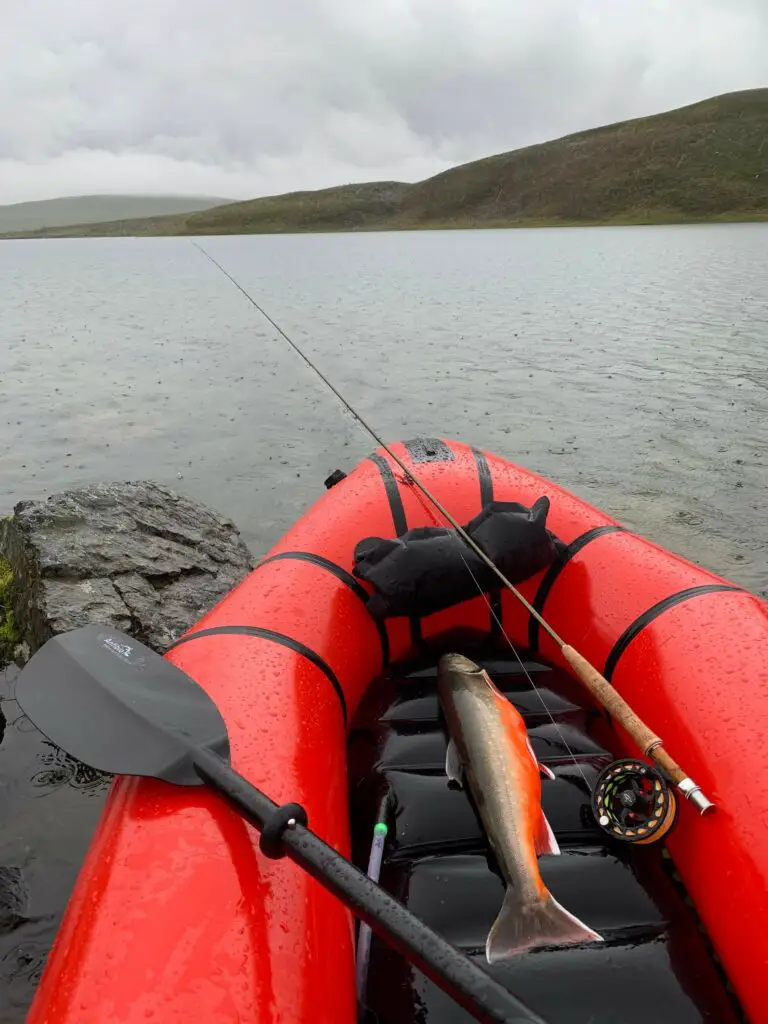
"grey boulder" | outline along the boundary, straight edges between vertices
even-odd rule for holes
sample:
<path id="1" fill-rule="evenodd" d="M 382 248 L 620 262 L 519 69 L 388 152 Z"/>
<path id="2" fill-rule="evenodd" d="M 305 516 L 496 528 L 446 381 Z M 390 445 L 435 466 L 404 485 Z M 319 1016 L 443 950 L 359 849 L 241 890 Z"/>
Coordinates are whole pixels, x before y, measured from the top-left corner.
<path id="1" fill-rule="evenodd" d="M 53 496 L 44 501 L 24 501 L 17 505 L 11 518 L 0 522 L 0 554 L 9 561 L 14 574 L 10 596 L 17 634 L 25 653 L 34 653 L 50 636 L 91 623 L 102 623 L 125 631 L 161 653 L 244 578 L 252 566 L 251 555 L 232 522 L 203 505 L 151 481 L 91 486 Z"/>

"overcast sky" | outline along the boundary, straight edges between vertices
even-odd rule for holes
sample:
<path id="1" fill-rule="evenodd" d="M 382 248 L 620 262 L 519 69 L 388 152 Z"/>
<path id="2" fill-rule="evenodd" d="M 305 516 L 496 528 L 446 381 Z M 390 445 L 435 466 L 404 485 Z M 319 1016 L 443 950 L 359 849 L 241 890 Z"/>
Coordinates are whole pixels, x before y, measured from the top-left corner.
<path id="1" fill-rule="evenodd" d="M 661 111 L 727 91 L 768 85 L 768 0 L 223 0 L 0 0 L 0 203 L 56 196 L 108 192 L 195 193 L 238 198 L 373 179 L 418 180 L 454 164 L 612 121 Z"/>

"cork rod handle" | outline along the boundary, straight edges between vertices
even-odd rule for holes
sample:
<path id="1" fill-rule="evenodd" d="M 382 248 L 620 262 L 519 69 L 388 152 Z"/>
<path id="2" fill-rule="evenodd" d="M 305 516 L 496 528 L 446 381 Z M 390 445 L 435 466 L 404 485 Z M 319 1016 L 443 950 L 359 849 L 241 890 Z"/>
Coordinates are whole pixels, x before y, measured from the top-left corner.
<path id="1" fill-rule="evenodd" d="M 609 713 L 632 737 L 645 754 L 649 754 L 659 748 L 662 741 L 635 713 L 600 672 L 577 651 L 568 644 L 562 646 L 561 652 L 579 679 Z"/>

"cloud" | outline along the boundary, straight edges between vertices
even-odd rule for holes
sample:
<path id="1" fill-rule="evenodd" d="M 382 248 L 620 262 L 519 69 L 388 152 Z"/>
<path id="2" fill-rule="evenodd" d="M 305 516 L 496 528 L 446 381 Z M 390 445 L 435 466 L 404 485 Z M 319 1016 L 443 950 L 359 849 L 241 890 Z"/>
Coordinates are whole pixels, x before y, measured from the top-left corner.
<path id="1" fill-rule="evenodd" d="M 368 5 L 355 0 L 230 0 L 224 5 L 205 0 L 67 0 L 5 0 L 0 54 L 0 202 L 91 192 L 186 192 L 242 197 L 370 179 L 416 180 L 460 162 L 616 120 L 664 110 L 722 92 L 768 84 L 768 6 L 761 0 L 541 0 L 383 0 Z"/>

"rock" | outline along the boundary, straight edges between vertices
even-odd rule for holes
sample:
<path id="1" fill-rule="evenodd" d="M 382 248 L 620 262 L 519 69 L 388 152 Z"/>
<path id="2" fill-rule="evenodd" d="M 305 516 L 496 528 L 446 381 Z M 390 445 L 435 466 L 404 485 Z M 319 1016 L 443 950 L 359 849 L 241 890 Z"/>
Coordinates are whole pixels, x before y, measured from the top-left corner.
<path id="1" fill-rule="evenodd" d="M 23 878 L 21 868 L 0 866 L 0 934 L 12 931 L 27 920 L 26 911 L 28 900 L 28 890 Z"/>
<path id="2" fill-rule="evenodd" d="M 12 608 L 12 601 L 11 596 L 13 581 L 13 569 L 8 561 L 0 556 L 0 667 L 11 660 L 19 640 Z M 0 725 L 2 721 L 2 715 L 0 711 Z"/>
<path id="3" fill-rule="evenodd" d="M 153 482 L 141 482 L 92 486 L 52 496 L 45 501 L 19 502 L 11 518 L 0 522 L 0 553 L 13 571 L 9 608 L 15 647 L 33 653 L 52 635 L 93 622 L 109 625 L 127 632 L 161 653 L 246 575 L 253 561 L 234 524 L 207 507 Z"/>

